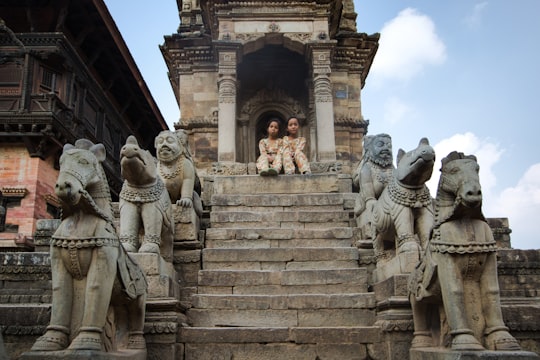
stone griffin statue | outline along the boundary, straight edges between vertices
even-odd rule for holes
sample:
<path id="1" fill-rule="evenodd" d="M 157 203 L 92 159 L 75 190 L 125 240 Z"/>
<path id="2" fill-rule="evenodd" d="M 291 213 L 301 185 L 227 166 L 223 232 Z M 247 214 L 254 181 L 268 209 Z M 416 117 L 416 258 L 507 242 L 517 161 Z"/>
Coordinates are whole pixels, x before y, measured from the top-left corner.
<path id="1" fill-rule="evenodd" d="M 169 194 L 170 201 L 184 208 L 193 208 L 198 216 L 202 216 L 202 203 L 200 198 L 201 188 L 200 180 L 196 172 L 192 157 L 188 147 L 187 134 L 181 130 L 174 132 L 166 130 L 159 133 L 155 140 L 156 153 L 158 160 L 158 172 L 164 183 Z"/>
<path id="2" fill-rule="evenodd" d="M 129 349 L 135 358 L 146 358 L 146 347 L 143 330 L 145 316 L 146 282 L 144 274 L 137 264 L 130 258 L 121 245 L 114 227 L 110 191 L 102 164 L 106 156 L 104 146 L 85 139 L 75 141 L 75 146 L 67 143 L 60 158 L 60 171 L 55 187 L 56 194 L 62 202 L 63 218 L 51 241 L 52 301 L 51 319 L 44 335 L 37 339 L 31 350 L 33 352 L 75 351 L 86 350 L 98 352 L 114 352 L 123 348 Z"/>
<path id="3" fill-rule="evenodd" d="M 521 350 L 518 342 L 510 334 L 502 319 L 497 271 L 496 246 L 491 230 L 481 212 L 482 196 L 478 173 L 479 169 L 475 156 L 452 151 L 442 162 L 441 174 L 435 204 L 435 225 L 423 258 L 411 274 L 409 281 L 409 292 L 412 305 L 415 331 L 412 348 L 432 347 L 446 345 L 443 340 L 445 335 L 451 335 L 451 349 L 456 351 L 473 350 Z M 441 309 L 441 301 L 444 308 L 441 314 L 450 329 L 443 329 L 437 310 Z M 430 318 L 429 313 L 436 315 Z"/>
<path id="4" fill-rule="evenodd" d="M 121 173 L 125 180 L 119 196 L 120 222 L 120 239 L 124 247 L 128 252 L 153 253 L 161 254 L 165 260 L 172 261 L 172 252 L 174 232 L 174 222 L 171 203 L 168 192 L 162 180 L 158 175 L 156 161 L 149 151 L 141 149 L 135 137 L 130 135 L 120 153 Z M 142 245 L 139 242 L 139 235 L 142 231 L 143 235 Z"/>
<path id="5" fill-rule="evenodd" d="M 400 149 L 397 156 L 397 166 L 393 176 L 373 207 L 372 216 L 374 226 L 377 234 L 374 240 L 374 247 L 376 258 L 385 257 L 385 250 L 396 250 L 396 256 L 406 252 L 414 258 L 410 270 L 407 265 L 401 266 L 402 273 L 411 271 L 418 260 L 423 246 L 427 242 L 433 222 L 432 200 L 429 191 L 425 183 L 431 177 L 436 154 L 426 138 L 422 138 L 417 148 L 408 152 Z"/>
<path id="6" fill-rule="evenodd" d="M 354 211 L 357 225 L 361 230 L 363 239 L 373 239 L 373 235 L 371 229 L 372 222 L 371 215 L 375 203 L 392 177 L 394 169 L 393 163 L 392 146 L 391 136 L 385 134 L 380 134 L 373 136 L 366 136 L 364 140 L 364 155 L 360 164 L 353 175 L 353 184 L 359 188 L 359 193 L 356 199 Z"/>

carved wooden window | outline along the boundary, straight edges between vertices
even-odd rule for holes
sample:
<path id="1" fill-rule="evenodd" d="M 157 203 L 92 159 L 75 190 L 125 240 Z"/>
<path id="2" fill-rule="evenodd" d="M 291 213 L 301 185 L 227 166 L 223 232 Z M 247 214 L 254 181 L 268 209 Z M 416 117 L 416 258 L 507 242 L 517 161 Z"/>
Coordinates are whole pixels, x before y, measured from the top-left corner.
<path id="1" fill-rule="evenodd" d="M 40 92 L 50 93 L 54 93 L 59 95 L 59 90 L 61 82 L 61 74 L 58 73 L 49 68 L 45 67 L 40 67 L 40 79 L 39 88 Z"/>
<path id="2" fill-rule="evenodd" d="M 58 199 L 58 198 L 51 194 L 45 194 L 44 197 L 46 204 L 46 209 L 47 213 L 51 215 L 52 217 L 56 219 L 60 219 L 61 217 L 62 212 L 61 205 Z"/>
<path id="3" fill-rule="evenodd" d="M 4 232 L 5 230 L 6 217 L 7 209 L 7 198 L 4 198 L 0 191 L 0 232 Z"/>
<path id="4" fill-rule="evenodd" d="M 4 187 L 0 189 L 0 232 L 18 233 L 18 225 L 7 223 L 7 214 L 8 210 L 13 208 L 17 208 L 21 206 L 21 199 L 26 195 L 28 191 L 26 188 L 12 187 Z"/>
<path id="5" fill-rule="evenodd" d="M 20 90 L 20 86 L 22 73 L 22 65 L 15 63 L 7 63 L 5 64 L 0 64 L 0 94 L 4 95 L 8 95 L 12 94 L 14 95 L 19 94 Z"/>
<path id="6" fill-rule="evenodd" d="M 99 115 L 98 106 L 95 100 L 88 94 L 84 101 L 83 108 L 83 114 L 82 116 L 91 134 L 95 136 L 96 134 L 96 129 Z"/>
<path id="7" fill-rule="evenodd" d="M 73 85 L 71 97 L 70 102 L 70 106 L 74 109 L 75 109 L 76 111 L 79 98 L 79 88 L 77 84 Z"/>

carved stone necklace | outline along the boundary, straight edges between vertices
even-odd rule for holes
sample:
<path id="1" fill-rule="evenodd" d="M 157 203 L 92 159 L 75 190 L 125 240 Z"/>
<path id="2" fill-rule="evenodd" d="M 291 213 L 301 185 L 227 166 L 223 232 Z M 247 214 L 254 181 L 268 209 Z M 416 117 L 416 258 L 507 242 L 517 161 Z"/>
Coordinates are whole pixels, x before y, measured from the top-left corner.
<path id="1" fill-rule="evenodd" d="M 424 185 L 417 188 L 406 188 L 398 184 L 398 182 L 395 178 L 387 185 L 390 197 L 395 203 L 413 208 L 417 208 L 429 206 L 432 202 L 428 187 Z"/>
<path id="2" fill-rule="evenodd" d="M 176 162 L 171 165 L 167 165 L 160 162 L 159 162 L 158 166 L 158 170 L 160 175 L 163 179 L 172 179 L 180 177 L 180 178 L 184 177 L 182 176 L 183 170 L 183 165 L 182 167 L 184 157 L 180 156 L 177 160 Z"/>
<path id="3" fill-rule="evenodd" d="M 124 182 L 119 196 L 122 199 L 131 202 L 147 203 L 156 201 L 160 199 L 161 195 L 164 190 L 165 186 L 163 182 L 160 178 L 157 178 L 155 182 L 151 184 L 147 185 L 137 186 L 129 184 L 127 181 Z"/>

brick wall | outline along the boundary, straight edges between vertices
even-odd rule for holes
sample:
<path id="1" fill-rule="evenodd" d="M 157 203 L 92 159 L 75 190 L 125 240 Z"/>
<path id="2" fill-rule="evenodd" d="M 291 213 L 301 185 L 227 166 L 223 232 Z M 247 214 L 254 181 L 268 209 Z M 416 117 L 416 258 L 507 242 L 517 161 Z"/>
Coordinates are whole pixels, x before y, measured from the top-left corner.
<path id="1" fill-rule="evenodd" d="M 46 219 L 52 217 L 47 212 L 47 203 L 45 199 L 46 194 L 54 194 L 54 185 L 58 173 L 53 166 L 53 159 L 42 160 L 38 158 L 31 158 L 23 144 L 0 144 L 0 188 L 9 188 L 26 189 L 26 194 L 21 198 L 20 206 L 8 207 L 6 217 L 6 224 L 18 225 L 18 233 L 27 237 L 32 237 L 35 230 L 35 224 L 37 219 Z"/>

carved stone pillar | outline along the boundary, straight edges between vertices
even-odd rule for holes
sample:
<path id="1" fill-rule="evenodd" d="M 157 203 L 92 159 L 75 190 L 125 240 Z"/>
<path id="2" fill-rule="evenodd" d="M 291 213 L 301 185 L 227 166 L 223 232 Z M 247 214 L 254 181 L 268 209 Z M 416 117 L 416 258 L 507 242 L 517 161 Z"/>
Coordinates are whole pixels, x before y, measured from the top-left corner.
<path id="1" fill-rule="evenodd" d="M 251 142 L 249 138 L 249 118 L 243 117 L 238 120 L 238 124 L 240 128 L 240 134 L 241 138 L 240 143 L 241 148 L 240 151 L 240 161 L 244 163 L 248 163 L 250 161 L 249 157 L 250 149 Z"/>
<path id="2" fill-rule="evenodd" d="M 323 47 L 312 48 L 312 66 L 314 98 L 314 102 L 317 132 L 317 161 L 336 161 L 336 156 L 335 136 L 334 127 L 334 112 L 332 92 L 332 86 L 330 77 L 331 69 L 330 65 L 331 59 L 331 50 L 326 43 Z"/>
<path id="3" fill-rule="evenodd" d="M 237 62 L 236 49 L 225 48 L 219 50 L 219 69 L 218 90 L 219 94 L 218 103 L 218 162 L 236 162 L 236 97 L 237 93 L 236 88 L 237 83 L 236 74 L 236 66 Z"/>

